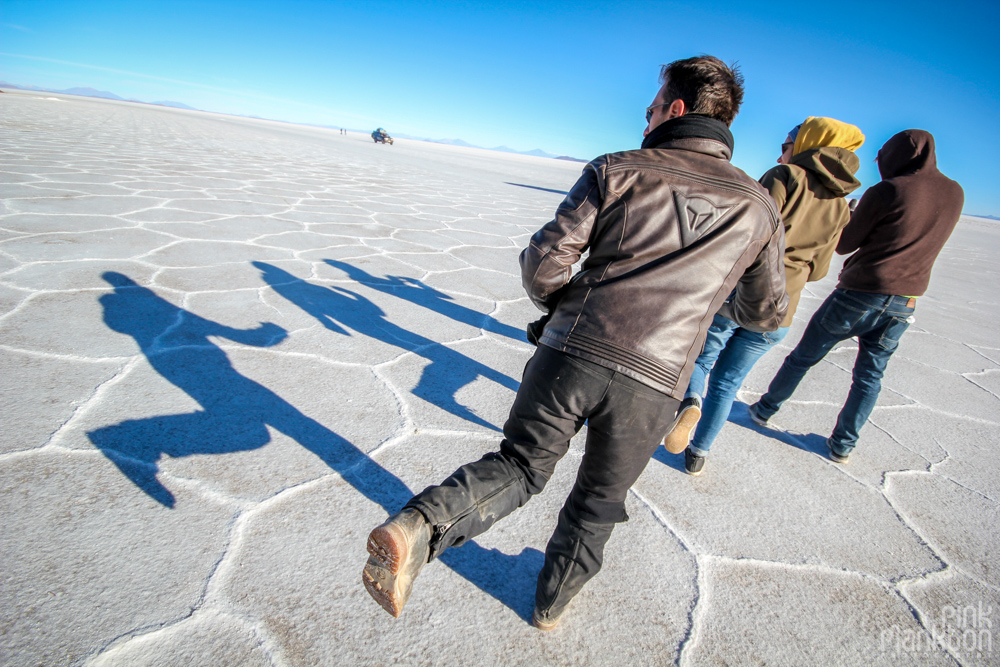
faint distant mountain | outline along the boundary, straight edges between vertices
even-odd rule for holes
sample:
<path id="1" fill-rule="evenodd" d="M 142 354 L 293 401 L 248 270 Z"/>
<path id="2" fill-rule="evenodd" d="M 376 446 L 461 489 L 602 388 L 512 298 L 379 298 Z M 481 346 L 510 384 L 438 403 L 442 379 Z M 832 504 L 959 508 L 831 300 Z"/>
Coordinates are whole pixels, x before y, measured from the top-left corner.
<path id="1" fill-rule="evenodd" d="M 127 101 L 123 98 L 108 91 L 102 91 L 87 87 L 74 87 L 74 88 L 59 90 L 52 90 L 51 92 L 107 99 L 123 101 Z"/>
<path id="2" fill-rule="evenodd" d="M 555 158 L 556 156 L 541 150 L 542 149 L 533 149 L 528 151 L 517 151 L 521 154 L 541 157 L 550 158 Z"/>
<path id="3" fill-rule="evenodd" d="M 44 91 L 44 89 L 34 86 L 27 86 L 14 84 L 3 81 L 0 81 L 0 88 L 8 88 L 22 90 L 27 90 Z"/>
<path id="4" fill-rule="evenodd" d="M 984 218 L 994 220 L 1000 220 L 1000 217 L 991 215 L 980 215 L 968 214 L 973 216 L 974 217 Z"/>
<path id="5" fill-rule="evenodd" d="M 557 156 L 539 149 L 534 149 L 527 151 L 520 151 L 503 145 L 491 148 L 488 148 L 472 144 L 461 139 L 445 139 L 433 140 L 419 139 L 422 140 L 442 144 L 455 146 L 477 148 L 488 150 L 508 153 L 534 156 L 548 158 L 557 158 Z M 400 135 L 403 138 L 416 138 L 414 137 L 404 137 Z"/>
<path id="6" fill-rule="evenodd" d="M 0 87 L 12 88 L 22 90 L 29 90 L 43 92 L 49 92 L 101 98 L 116 100 L 122 100 L 124 99 L 108 91 L 101 91 L 87 87 L 76 87 L 62 90 L 38 87 L 39 86 L 14 84 L 2 81 L 0 81 Z"/>
<path id="7" fill-rule="evenodd" d="M 197 110 L 195 108 L 180 102 L 172 101 L 155 101 L 150 104 L 182 109 L 191 110 Z"/>
<path id="8" fill-rule="evenodd" d="M 535 149 L 527 151 L 519 151 L 502 145 L 500 146 L 487 149 L 490 150 L 518 154 L 550 158 L 556 158 L 557 156 L 546 152 L 540 149 Z"/>
<path id="9" fill-rule="evenodd" d="M 558 156 L 553 159 L 568 161 L 584 163 L 588 163 L 589 160 L 577 158 L 569 156 Z"/>
<path id="10" fill-rule="evenodd" d="M 448 145 L 467 147 L 480 148 L 461 139 L 441 139 L 439 140 L 429 140 L 430 142 Z"/>
<path id="11" fill-rule="evenodd" d="M 7 88 L 74 95 L 112 100 L 133 102 L 146 104 L 146 102 L 134 99 L 126 99 L 108 91 L 103 91 L 88 87 L 75 87 L 67 89 L 51 89 L 28 85 L 22 85 L 9 83 L 4 81 L 0 81 L 0 88 Z M 198 110 L 183 103 L 173 101 L 157 101 L 150 104 L 190 110 Z"/>

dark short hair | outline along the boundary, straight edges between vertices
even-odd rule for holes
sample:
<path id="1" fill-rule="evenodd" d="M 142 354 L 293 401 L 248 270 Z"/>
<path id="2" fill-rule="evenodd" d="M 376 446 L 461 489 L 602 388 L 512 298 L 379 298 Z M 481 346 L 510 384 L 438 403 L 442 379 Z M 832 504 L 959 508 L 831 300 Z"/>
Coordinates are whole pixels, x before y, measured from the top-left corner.
<path id="1" fill-rule="evenodd" d="M 664 102 L 671 102 L 677 99 L 683 100 L 689 113 L 703 114 L 714 118 L 729 126 L 737 115 L 743 99 L 743 89 L 744 79 L 735 63 L 729 66 L 717 58 L 706 55 L 675 61 L 661 67 L 660 81 L 667 84 Z"/>

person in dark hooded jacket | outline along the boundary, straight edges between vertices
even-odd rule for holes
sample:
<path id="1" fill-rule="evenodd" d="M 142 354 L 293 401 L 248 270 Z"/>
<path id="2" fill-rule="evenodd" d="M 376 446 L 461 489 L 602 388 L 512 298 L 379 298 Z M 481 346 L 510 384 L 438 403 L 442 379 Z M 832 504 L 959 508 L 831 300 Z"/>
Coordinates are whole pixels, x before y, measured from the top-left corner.
<path id="1" fill-rule="evenodd" d="M 790 396 L 809 369 L 819 362 L 840 341 L 857 336 L 859 346 L 850 392 L 827 444 L 832 461 L 846 463 L 857 442 L 860 430 L 876 404 L 885 367 L 913 318 L 917 298 L 925 293 L 929 283 L 932 266 L 960 218 L 965 196 L 960 185 L 938 171 L 932 134 L 921 130 L 906 130 L 887 140 L 876 157 L 883 181 L 866 191 L 842 233 L 836 249 L 838 254 L 852 254 L 846 261 L 840 275 L 838 286 L 812 317 L 797 347 L 787 356 L 764 396 L 748 410 L 753 421 L 764 426 Z"/>
<path id="2" fill-rule="evenodd" d="M 701 475 L 711 445 L 725 424 L 743 381 L 756 362 L 784 338 L 792 322 L 795 309 L 806 283 L 825 278 L 841 232 L 850 219 L 850 211 L 845 196 L 862 185 L 854 176 L 860 165 L 855 151 L 864 143 L 864 135 L 857 127 L 832 118 L 810 117 L 790 131 L 782 146 L 778 164 L 763 175 L 760 180 L 778 206 L 785 230 L 786 243 L 783 259 L 789 303 L 787 314 L 778 331 L 761 332 L 741 327 L 722 312 L 716 315 L 709 329 L 703 351 L 697 360 L 678 417 L 663 443 L 671 453 L 685 452 L 685 470 L 692 475 Z"/>

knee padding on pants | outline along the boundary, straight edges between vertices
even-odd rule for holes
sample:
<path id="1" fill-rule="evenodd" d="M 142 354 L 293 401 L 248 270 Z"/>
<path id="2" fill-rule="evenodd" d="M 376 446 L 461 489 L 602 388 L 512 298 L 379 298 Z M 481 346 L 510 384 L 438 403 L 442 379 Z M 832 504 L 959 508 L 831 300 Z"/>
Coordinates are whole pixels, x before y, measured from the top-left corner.
<path id="1" fill-rule="evenodd" d="M 612 524 L 626 522 L 629 518 L 625 510 L 625 501 L 608 501 L 595 498 L 586 493 L 580 486 L 575 485 L 566 502 L 566 506 L 572 515 L 583 521 L 599 524 Z"/>
<path id="2" fill-rule="evenodd" d="M 501 441 L 499 455 L 506 459 L 509 463 L 518 469 L 524 479 L 525 489 L 529 495 L 536 495 L 544 489 L 551 476 L 551 472 L 547 472 L 532 467 L 529 460 L 505 439 Z"/>

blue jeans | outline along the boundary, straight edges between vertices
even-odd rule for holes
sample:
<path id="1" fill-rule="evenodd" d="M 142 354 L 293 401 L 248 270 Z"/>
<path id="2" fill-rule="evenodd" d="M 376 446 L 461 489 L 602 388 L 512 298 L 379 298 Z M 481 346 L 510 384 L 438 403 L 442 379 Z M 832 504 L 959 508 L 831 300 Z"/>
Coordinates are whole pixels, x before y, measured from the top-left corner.
<path id="1" fill-rule="evenodd" d="M 881 387 L 881 379 L 890 357 L 897 348 L 899 340 L 908 327 L 914 310 L 907 297 L 860 292 L 838 288 L 834 290 L 812 317 L 800 342 L 788 356 L 758 404 L 757 414 L 768 420 L 792 394 L 808 370 L 820 361 L 838 342 L 857 336 L 859 345 L 850 392 L 829 441 L 830 448 L 838 455 L 846 456 L 855 448 L 861 429 L 875 406 Z"/>
<path id="2" fill-rule="evenodd" d="M 781 328 L 774 332 L 758 333 L 739 327 L 737 323 L 717 314 L 708 332 L 703 351 L 696 361 L 686 394 L 687 397 L 705 394 L 706 379 L 708 375 L 708 390 L 703 402 L 702 416 L 690 445 L 693 454 L 704 456 L 727 420 L 738 391 L 743 381 L 758 359 L 785 337 L 789 328 Z"/>

